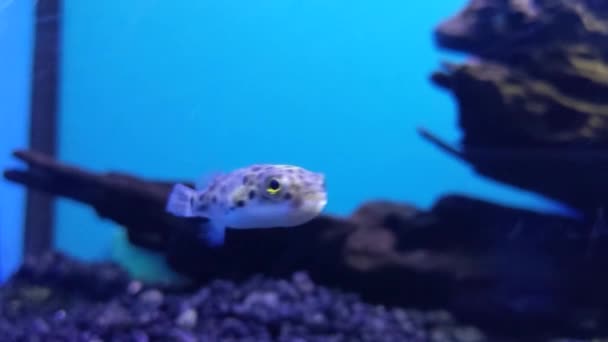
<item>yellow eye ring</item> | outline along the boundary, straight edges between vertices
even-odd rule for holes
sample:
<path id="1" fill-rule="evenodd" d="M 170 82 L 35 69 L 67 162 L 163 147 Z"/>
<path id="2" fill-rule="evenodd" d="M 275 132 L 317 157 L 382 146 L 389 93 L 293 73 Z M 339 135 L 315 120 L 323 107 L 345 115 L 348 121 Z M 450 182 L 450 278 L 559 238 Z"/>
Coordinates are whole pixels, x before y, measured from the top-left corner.
<path id="1" fill-rule="evenodd" d="M 277 180 L 273 178 L 268 181 L 266 189 L 266 192 L 271 195 L 276 195 L 281 189 L 281 185 L 278 180 Z"/>

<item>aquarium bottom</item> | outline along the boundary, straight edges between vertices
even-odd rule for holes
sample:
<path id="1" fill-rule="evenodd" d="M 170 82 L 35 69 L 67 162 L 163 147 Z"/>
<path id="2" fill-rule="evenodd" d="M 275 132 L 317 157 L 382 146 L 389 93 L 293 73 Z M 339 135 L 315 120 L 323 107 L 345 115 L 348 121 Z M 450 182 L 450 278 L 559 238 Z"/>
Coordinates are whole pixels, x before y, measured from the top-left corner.
<path id="1" fill-rule="evenodd" d="M 286 279 L 277 279 L 258 275 L 241 282 L 218 279 L 210 281 L 206 285 L 189 290 L 144 284 L 129 277 L 127 272 L 115 263 L 83 263 L 58 252 L 51 252 L 39 257 L 26 259 L 21 267 L 0 289 L 0 341 L 85 341 L 89 342 L 114 341 L 193 341 L 311 341 L 430 341 L 442 342 L 455 341 L 507 341 L 484 335 L 480 329 L 457 322 L 446 310 L 425 311 L 401 308 L 391 309 L 363 302 L 357 295 L 324 287 L 314 283 L 305 272 L 296 272 Z M 583 342 L 583 340 L 553 339 L 553 342 Z"/>
<path id="2" fill-rule="evenodd" d="M 53 252 L 37 258 L 29 258 L 12 278 L 0 288 L 0 335 L 4 341 L 241 341 L 481 341 L 486 339 L 477 328 L 457 324 L 448 312 L 440 311 L 427 312 L 401 309 L 389 309 L 364 303 L 355 295 L 326 288 L 313 283 L 305 272 L 295 273 L 288 279 L 272 279 L 259 275 L 240 283 L 224 280 L 213 280 L 205 286 L 188 291 L 146 285 L 131 279 L 123 269 L 112 263 L 82 263 L 59 253 Z"/>

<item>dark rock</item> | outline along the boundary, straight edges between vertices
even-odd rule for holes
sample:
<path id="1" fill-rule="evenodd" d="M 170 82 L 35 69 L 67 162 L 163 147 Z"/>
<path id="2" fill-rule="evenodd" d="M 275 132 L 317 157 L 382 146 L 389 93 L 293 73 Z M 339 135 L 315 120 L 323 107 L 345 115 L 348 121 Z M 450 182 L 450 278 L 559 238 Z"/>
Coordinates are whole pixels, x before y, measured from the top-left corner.
<path id="1" fill-rule="evenodd" d="M 608 18 L 608 8 L 605 1 L 585 0 L 534 0 L 530 1 L 508 0 L 471 0 L 460 11 L 437 26 L 434 33 L 436 41 L 440 47 L 473 54 L 486 60 L 490 59 L 524 67 L 533 61 L 528 52 L 545 50 L 546 56 L 554 57 L 552 47 L 559 46 L 583 45 L 588 43 L 601 43 L 608 33 L 606 22 Z M 601 44 L 597 44 L 599 48 L 605 48 Z M 537 64 L 541 60 L 536 59 Z"/>
<path id="2" fill-rule="evenodd" d="M 459 110 L 459 124 L 463 131 L 462 148 L 456 148 L 445 144 L 428 132 L 422 130 L 423 136 L 450 154 L 472 165 L 477 173 L 499 181 L 554 198 L 589 214 L 608 203 L 608 181 L 605 176 L 608 168 L 608 101 L 605 95 L 608 91 L 608 13 L 606 2 L 587 0 L 543 0 L 527 1 L 471 0 L 461 12 L 438 25 L 435 34 L 440 47 L 474 54 L 474 60 L 459 65 L 446 63 L 444 70 L 432 74 L 434 83 L 454 94 Z"/>

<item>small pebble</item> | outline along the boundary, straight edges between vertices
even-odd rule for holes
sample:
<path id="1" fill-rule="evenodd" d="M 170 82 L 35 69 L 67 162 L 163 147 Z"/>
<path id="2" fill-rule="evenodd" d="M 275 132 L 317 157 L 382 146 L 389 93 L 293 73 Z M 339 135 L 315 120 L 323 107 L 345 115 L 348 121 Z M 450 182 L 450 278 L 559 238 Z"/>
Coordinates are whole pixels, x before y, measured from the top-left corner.
<path id="1" fill-rule="evenodd" d="M 141 290 L 143 286 L 143 285 L 141 282 L 137 281 L 130 281 L 127 290 L 129 294 L 133 295 L 138 294 Z"/>
<path id="2" fill-rule="evenodd" d="M 139 299 L 145 304 L 153 306 L 158 306 L 162 304 L 164 299 L 164 297 L 163 293 L 156 289 L 151 289 L 143 292 L 139 295 Z"/>
<path id="3" fill-rule="evenodd" d="M 314 289 L 315 288 L 314 284 L 307 274 L 304 272 L 296 272 L 292 277 L 292 279 L 295 285 L 298 289 L 304 293 L 311 293 Z"/>
<path id="4" fill-rule="evenodd" d="M 64 310 L 59 310 L 55 312 L 53 316 L 53 319 L 57 321 L 61 321 L 65 319 L 67 315 L 66 311 Z"/>
<path id="5" fill-rule="evenodd" d="M 277 306 L 278 302 L 278 297 L 276 293 L 268 292 L 254 292 L 245 297 L 244 305 L 250 307 L 254 305 L 261 305 L 269 307 L 273 307 Z"/>
<path id="6" fill-rule="evenodd" d="M 108 329 L 121 326 L 127 326 L 132 324 L 132 316 L 127 309 L 118 303 L 113 302 L 110 303 L 101 310 L 95 318 L 95 321 L 97 325 L 103 328 Z"/>
<path id="7" fill-rule="evenodd" d="M 176 325 L 177 323 L 181 327 L 190 329 L 196 326 L 198 317 L 197 311 L 191 308 L 182 312 L 176 319 Z"/>
<path id="8" fill-rule="evenodd" d="M 209 339 L 197 339 L 194 335 L 189 332 L 181 330 L 174 329 L 169 332 L 169 336 L 173 338 L 172 342 L 173 341 L 180 342 L 194 342 L 201 341 L 210 342 L 213 340 Z"/>
<path id="9" fill-rule="evenodd" d="M 131 333 L 132 341 L 137 342 L 149 342 L 150 340 L 148 336 L 145 332 L 138 330 L 136 332 L 135 330 L 132 334 Z"/>
<path id="10" fill-rule="evenodd" d="M 49 325 L 46 323 L 44 319 L 40 318 L 35 318 L 33 324 L 33 329 L 35 332 L 40 334 L 47 333 L 50 331 Z"/>

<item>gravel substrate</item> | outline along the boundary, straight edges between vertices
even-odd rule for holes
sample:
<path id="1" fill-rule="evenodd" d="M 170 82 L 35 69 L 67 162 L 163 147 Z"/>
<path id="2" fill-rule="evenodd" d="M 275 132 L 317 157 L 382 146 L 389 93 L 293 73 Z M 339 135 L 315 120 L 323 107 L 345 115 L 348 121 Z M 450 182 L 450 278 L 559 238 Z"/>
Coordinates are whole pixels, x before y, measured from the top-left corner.
<path id="1" fill-rule="evenodd" d="M 2 341 L 189 341 L 403 341 L 481 341 L 485 339 L 477 329 L 456 324 L 450 315 L 444 311 L 426 312 L 399 309 L 391 310 L 361 302 L 357 296 L 333 290 L 314 284 L 306 273 L 296 273 L 289 279 L 271 279 L 259 276 L 238 284 L 230 281 L 216 280 L 197 290 L 189 293 L 170 292 L 159 287 L 149 287 L 128 278 L 122 270 L 111 264 L 81 264 L 58 254 L 50 254 L 40 259 L 28 260 L 22 269 L 0 291 L 0 336 Z"/>

